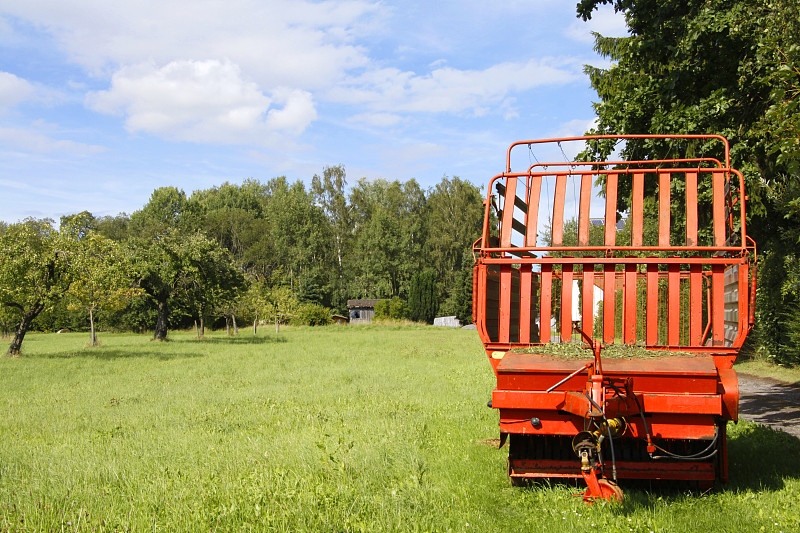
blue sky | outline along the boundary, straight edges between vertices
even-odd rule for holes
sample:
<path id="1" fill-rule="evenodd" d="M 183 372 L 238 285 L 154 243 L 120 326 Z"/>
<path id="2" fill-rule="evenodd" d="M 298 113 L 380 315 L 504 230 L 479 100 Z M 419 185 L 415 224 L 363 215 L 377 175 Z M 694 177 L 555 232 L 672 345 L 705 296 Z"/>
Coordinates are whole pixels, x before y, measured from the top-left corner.
<path id="1" fill-rule="evenodd" d="M 603 9 L 588 24 L 575 17 L 575 2 L 559 0 L 459 1 L 347 1 L 245 0 L 208 1 L 0 0 L 0 219 L 11 223 L 26 217 L 53 217 L 87 210 L 98 216 L 133 212 L 144 205 L 155 188 L 172 184 L 188 192 L 252 178 L 264 181 L 277 176 L 308 182 L 327 165 L 345 164 L 350 185 L 360 178 L 415 179 L 426 189 L 445 176 L 458 176 L 480 186 L 503 170 L 507 145 L 518 140 L 582 134 L 593 121 L 592 101 L 597 99 L 582 71 L 583 64 L 604 65 L 592 48 L 591 30 L 607 35 L 623 35 L 623 18 Z"/>

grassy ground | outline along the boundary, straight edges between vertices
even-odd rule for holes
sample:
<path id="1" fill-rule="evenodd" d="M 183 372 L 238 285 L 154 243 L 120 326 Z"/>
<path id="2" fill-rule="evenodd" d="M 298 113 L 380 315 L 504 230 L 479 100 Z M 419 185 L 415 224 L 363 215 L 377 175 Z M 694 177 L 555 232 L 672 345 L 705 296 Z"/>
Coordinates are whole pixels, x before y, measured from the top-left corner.
<path id="1" fill-rule="evenodd" d="M 756 360 L 737 360 L 735 367 L 737 371 L 757 376 L 770 378 L 787 383 L 800 383 L 800 368 L 794 367 L 787 367 L 775 365 L 766 361 Z"/>
<path id="2" fill-rule="evenodd" d="M 198 341 L 188 334 L 173 334 L 171 343 L 152 343 L 143 335 L 102 335 L 100 348 L 86 349 L 87 334 L 31 335 L 25 339 L 23 358 L 0 360 L 0 531 L 581 531 L 633 532 L 800 531 L 797 495 L 800 491 L 800 440 L 747 422 L 730 427 L 731 483 L 705 494 L 671 491 L 649 491 L 623 485 L 627 498 L 622 504 L 584 505 L 572 486 L 510 487 L 505 474 L 505 453 L 482 442 L 497 435 L 497 414 L 486 407 L 494 378 L 475 331 L 410 326 L 384 327 L 295 328 L 234 338 L 215 336 Z"/>

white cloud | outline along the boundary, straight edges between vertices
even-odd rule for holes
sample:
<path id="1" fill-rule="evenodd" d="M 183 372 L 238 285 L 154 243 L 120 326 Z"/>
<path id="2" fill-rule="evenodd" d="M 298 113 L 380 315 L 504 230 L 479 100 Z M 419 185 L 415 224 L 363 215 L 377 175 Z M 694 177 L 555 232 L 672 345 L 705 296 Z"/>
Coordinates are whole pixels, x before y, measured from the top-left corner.
<path id="1" fill-rule="evenodd" d="M 235 0 L 200 2 L 189 0 L 158 1 L 154 0 L 133 0 L 124 2 L 43 0 L 1 1 L 0 11 L 31 22 L 51 33 L 71 59 L 98 76 L 121 67 L 150 61 L 163 65 L 180 58 L 197 58 L 228 59 L 242 68 L 251 78 L 262 86 L 271 88 L 281 86 L 311 88 L 323 86 L 338 79 L 346 69 L 366 65 L 368 61 L 364 50 L 353 44 L 354 36 L 366 28 L 380 11 L 380 5 L 369 1 Z"/>
<path id="2" fill-rule="evenodd" d="M 395 126 L 403 121 L 403 117 L 397 114 L 391 113 L 362 113 L 350 117 L 349 121 L 353 123 L 382 128 L 392 127 Z"/>
<path id="3" fill-rule="evenodd" d="M 500 107 L 506 116 L 513 117 L 515 112 L 506 96 L 510 93 L 519 93 L 541 86 L 566 83 L 579 78 L 578 70 L 553 59 L 532 59 L 525 63 L 501 63 L 482 70 L 461 70 L 448 67 L 437 68 L 426 75 L 418 75 L 412 72 L 391 68 L 372 70 L 328 91 L 328 98 L 348 104 L 366 105 L 373 111 L 397 112 L 456 113 L 470 113 L 476 116 L 485 115 L 489 108 Z"/>
<path id="4" fill-rule="evenodd" d="M 14 106 L 21 102 L 29 99 L 33 97 L 35 92 L 34 86 L 29 82 L 10 73 L 0 71 L 0 109 Z"/>
<path id="5" fill-rule="evenodd" d="M 56 139 L 51 136 L 32 129 L 10 128 L 0 127 L 0 146 L 36 153 L 66 153 L 71 155 L 84 156 L 105 151 L 104 147 L 86 144 L 69 140 Z"/>
<path id="6" fill-rule="evenodd" d="M 171 62 L 160 68 L 152 64 L 142 64 L 123 68 L 113 75 L 110 90 L 91 93 L 87 98 L 87 105 L 98 112 L 125 115 L 127 129 L 134 132 L 141 131 L 171 139 L 198 142 L 261 144 L 264 136 L 278 132 L 298 135 L 317 117 L 310 94 L 304 91 L 279 89 L 275 90 L 272 98 L 266 96 L 255 82 L 245 80 L 239 67 L 231 62 L 214 60 L 196 61 L 183 60 Z M 283 104 L 282 108 L 273 107 L 274 103 Z"/>

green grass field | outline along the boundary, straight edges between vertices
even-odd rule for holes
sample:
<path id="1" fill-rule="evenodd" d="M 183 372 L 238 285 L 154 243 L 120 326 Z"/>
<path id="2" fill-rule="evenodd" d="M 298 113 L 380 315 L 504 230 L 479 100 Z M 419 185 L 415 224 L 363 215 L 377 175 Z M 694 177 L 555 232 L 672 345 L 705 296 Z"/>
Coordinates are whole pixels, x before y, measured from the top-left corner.
<path id="1" fill-rule="evenodd" d="M 707 494 L 624 487 L 627 498 L 622 504 L 583 505 L 578 489 L 566 485 L 511 488 L 505 473 L 506 449 L 498 450 L 483 442 L 497 436 L 497 413 L 486 407 L 495 380 L 475 331 L 415 326 L 366 327 L 293 328 L 227 339 L 223 334 L 196 341 L 190 334 L 173 333 L 169 343 L 153 343 L 144 335 L 100 335 L 101 348 L 87 349 L 88 334 L 28 335 L 20 359 L 0 358 L 0 531 L 418 531 L 787 532 L 800 530 L 800 440 L 749 422 L 730 427 L 731 482 Z"/>

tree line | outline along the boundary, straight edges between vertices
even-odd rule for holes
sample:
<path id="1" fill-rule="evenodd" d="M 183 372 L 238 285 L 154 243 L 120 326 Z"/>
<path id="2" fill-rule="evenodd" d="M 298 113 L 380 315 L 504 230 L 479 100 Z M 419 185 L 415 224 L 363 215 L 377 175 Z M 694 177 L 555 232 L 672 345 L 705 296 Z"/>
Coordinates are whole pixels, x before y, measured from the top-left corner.
<path id="1" fill-rule="evenodd" d="M 175 187 L 157 188 L 145 206 L 131 214 L 97 217 L 86 211 L 62 217 L 57 229 L 53 221 L 31 219 L 0 227 L 0 325 L 14 336 L 8 354 L 17 355 L 27 330 L 90 329 L 91 343 L 96 345 L 96 322 L 118 330 L 153 330 L 155 339 L 165 340 L 169 329 L 194 327 L 200 337 L 208 323 L 238 330 L 238 323 L 251 322 L 256 329 L 262 320 L 308 324 L 327 324 L 332 313 L 346 314 L 347 299 L 390 299 L 395 303 L 393 317 L 429 321 L 437 311 L 471 321 L 471 246 L 480 233 L 483 211 L 481 189 L 457 177 L 445 178 L 427 191 L 415 181 L 360 180 L 348 188 L 344 165 L 326 167 L 309 185 L 279 177 L 266 182 L 250 179 L 239 185 L 229 183 L 188 194 Z M 420 291 L 428 291 L 424 310 L 418 303 Z"/>

